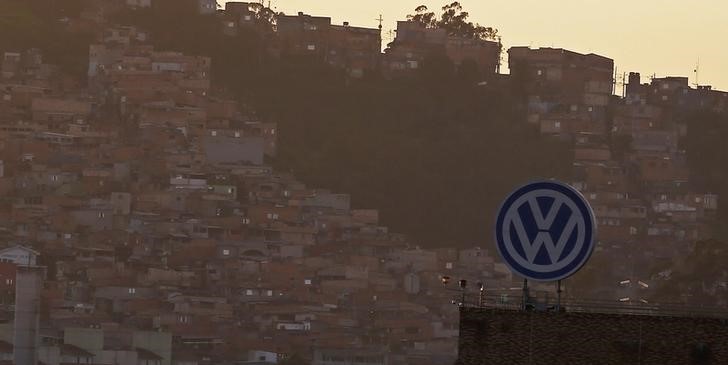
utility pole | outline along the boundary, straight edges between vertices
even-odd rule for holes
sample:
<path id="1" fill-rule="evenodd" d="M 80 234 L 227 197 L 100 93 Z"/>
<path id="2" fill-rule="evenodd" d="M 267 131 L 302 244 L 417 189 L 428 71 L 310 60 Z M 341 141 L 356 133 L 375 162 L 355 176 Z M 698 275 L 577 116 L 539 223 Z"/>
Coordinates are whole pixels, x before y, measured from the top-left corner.
<path id="1" fill-rule="evenodd" d="M 382 15 L 381 13 L 377 19 L 374 19 L 379 22 L 379 26 L 378 27 L 380 31 L 380 33 L 383 28 L 383 22 L 384 20 Z"/>

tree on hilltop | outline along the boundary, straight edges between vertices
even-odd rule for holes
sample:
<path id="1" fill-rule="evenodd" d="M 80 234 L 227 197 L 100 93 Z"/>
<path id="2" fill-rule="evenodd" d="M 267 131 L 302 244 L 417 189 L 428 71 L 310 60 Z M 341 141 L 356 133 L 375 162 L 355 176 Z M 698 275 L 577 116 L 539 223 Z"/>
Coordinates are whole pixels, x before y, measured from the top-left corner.
<path id="1" fill-rule="evenodd" d="M 418 23 L 427 28 L 442 29 L 446 30 L 450 36 L 457 36 L 474 39 L 489 40 L 496 40 L 499 38 L 497 29 L 490 27 L 483 26 L 479 24 L 468 21 L 469 13 L 463 10 L 462 5 L 456 1 L 442 7 L 442 13 L 439 19 L 435 13 L 430 11 L 425 5 L 418 6 L 415 10 L 415 14 L 411 14 L 407 16 L 408 20 Z"/>

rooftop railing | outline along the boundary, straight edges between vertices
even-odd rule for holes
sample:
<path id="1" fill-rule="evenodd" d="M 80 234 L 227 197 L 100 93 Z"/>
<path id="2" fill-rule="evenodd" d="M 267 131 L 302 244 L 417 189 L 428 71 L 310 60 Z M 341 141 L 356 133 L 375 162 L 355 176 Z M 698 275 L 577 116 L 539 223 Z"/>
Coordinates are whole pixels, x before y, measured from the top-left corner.
<path id="1" fill-rule="evenodd" d="M 612 314 L 637 315 L 669 317 L 723 318 L 728 319 L 728 308 L 690 305 L 679 303 L 647 303 L 638 301 L 628 302 L 597 300 L 585 300 L 563 299 L 559 303 L 557 298 L 538 298 L 530 297 L 524 301 L 523 295 L 507 294 L 487 294 L 481 295 L 470 293 L 463 302 L 460 297 L 452 302 L 462 307 L 507 310 L 521 310 L 541 312 L 546 312 Z"/>

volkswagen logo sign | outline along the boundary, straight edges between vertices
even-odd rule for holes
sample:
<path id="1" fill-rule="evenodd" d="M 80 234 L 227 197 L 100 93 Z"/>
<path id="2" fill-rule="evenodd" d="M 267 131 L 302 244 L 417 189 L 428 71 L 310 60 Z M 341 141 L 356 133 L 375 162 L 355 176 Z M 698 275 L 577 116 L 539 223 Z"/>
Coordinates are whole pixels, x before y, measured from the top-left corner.
<path id="1" fill-rule="evenodd" d="M 513 272 L 527 279 L 544 282 L 562 280 L 574 274 L 588 261 L 594 249 L 596 230 L 594 216 L 589 204 L 577 190 L 566 184 L 554 181 L 540 181 L 523 186 L 509 195 L 502 205 L 497 217 L 495 230 L 497 249 L 505 262 Z"/>

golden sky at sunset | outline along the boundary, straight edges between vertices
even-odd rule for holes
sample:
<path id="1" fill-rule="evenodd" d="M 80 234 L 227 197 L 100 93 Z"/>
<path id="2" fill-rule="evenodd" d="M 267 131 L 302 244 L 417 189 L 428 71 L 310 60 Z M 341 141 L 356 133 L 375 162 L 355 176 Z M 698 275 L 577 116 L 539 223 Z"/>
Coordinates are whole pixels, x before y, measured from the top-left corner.
<path id="1" fill-rule="evenodd" d="M 613 58 L 619 73 L 633 71 L 641 72 L 643 76 L 690 76 L 691 83 L 695 82 L 694 68 L 700 60 L 699 84 L 711 84 L 717 89 L 728 90 L 728 48 L 724 45 L 728 34 L 728 22 L 724 19 L 728 13 L 728 1 L 722 0 L 552 0 L 513 0 L 505 2 L 496 2 L 485 0 L 461 0 L 461 4 L 471 15 L 471 21 L 498 28 L 506 47 L 517 45 L 529 45 L 533 47 L 558 47 L 586 53 L 592 52 Z M 272 0 L 273 7 L 290 15 L 302 10 L 308 14 L 332 16 L 334 24 L 349 21 L 352 25 L 376 27 L 379 14 L 383 14 L 385 31 L 395 28 L 395 21 L 403 19 L 417 6 L 422 4 L 437 10 L 448 1 L 416 0 Z"/>

